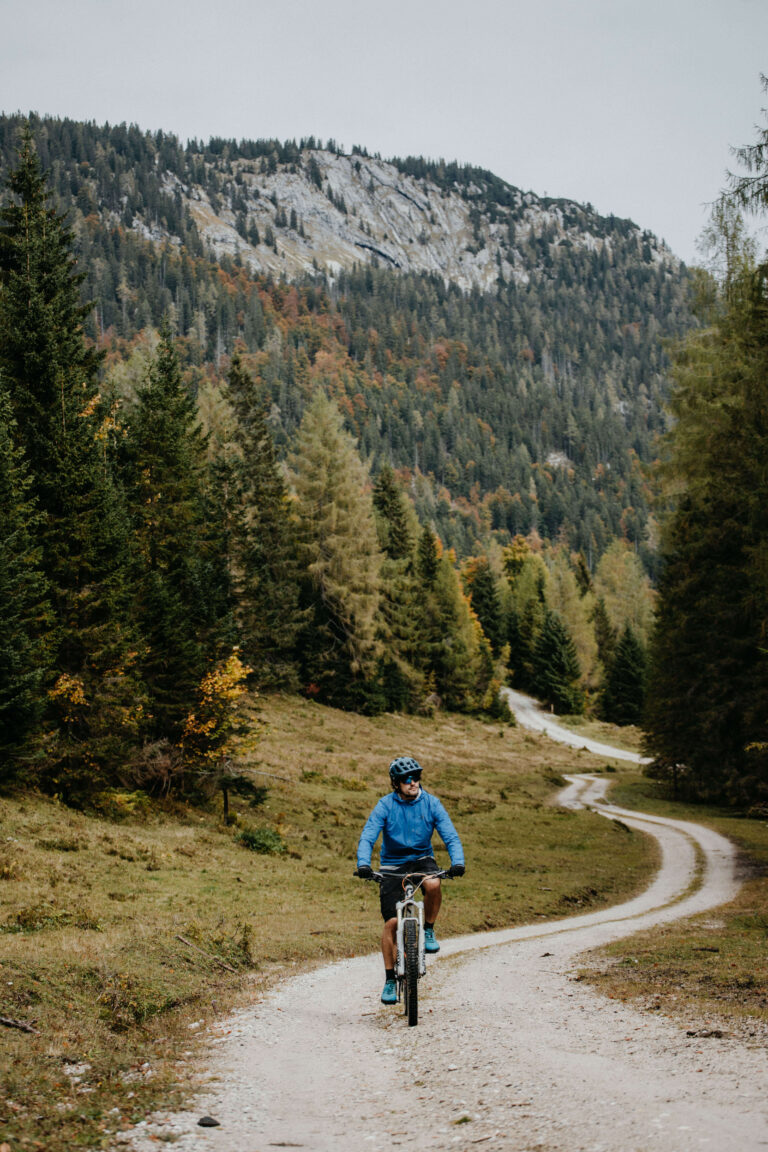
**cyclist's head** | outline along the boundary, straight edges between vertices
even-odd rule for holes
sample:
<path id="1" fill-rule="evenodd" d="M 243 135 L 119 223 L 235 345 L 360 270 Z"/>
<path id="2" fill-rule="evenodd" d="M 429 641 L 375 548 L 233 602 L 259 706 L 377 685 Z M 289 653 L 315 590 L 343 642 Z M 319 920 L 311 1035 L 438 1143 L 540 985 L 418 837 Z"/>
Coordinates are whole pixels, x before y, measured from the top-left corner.
<path id="1" fill-rule="evenodd" d="M 400 785 L 410 779 L 414 780 L 418 782 L 421 777 L 422 769 L 418 762 L 411 757 L 406 756 L 402 756 L 393 760 L 390 764 L 389 769 L 389 773 L 393 788 L 397 791 Z"/>

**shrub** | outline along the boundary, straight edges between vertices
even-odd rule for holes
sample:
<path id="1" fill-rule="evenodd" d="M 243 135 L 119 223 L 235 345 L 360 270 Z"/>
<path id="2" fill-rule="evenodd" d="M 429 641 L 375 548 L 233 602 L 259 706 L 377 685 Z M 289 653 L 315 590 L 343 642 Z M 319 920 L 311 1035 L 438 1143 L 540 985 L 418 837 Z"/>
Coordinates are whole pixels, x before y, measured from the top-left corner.
<path id="1" fill-rule="evenodd" d="M 261 826 L 260 828 L 245 828 L 237 834 L 236 840 L 251 850 L 260 854 L 272 854 L 277 855 L 286 853 L 287 847 L 285 842 L 278 832 Z"/>

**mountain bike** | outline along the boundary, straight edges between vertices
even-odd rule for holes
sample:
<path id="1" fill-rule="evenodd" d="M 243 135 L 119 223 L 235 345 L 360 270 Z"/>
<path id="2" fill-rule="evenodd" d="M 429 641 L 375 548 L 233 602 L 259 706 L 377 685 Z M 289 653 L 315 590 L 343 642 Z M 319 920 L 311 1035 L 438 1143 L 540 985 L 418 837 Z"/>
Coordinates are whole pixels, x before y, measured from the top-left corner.
<path id="1" fill-rule="evenodd" d="M 395 971 L 398 991 L 398 1003 L 402 1002 L 409 1027 L 418 1024 L 418 981 L 426 972 L 426 959 L 424 929 L 423 902 L 415 897 L 425 878 L 429 877 L 437 879 L 452 878 L 448 869 L 427 873 L 415 872 L 402 875 L 403 897 L 396 905 L 397 918 Z M 387 877 L 383 872 L 374 872 L 371 878 L 380 885 Z"/>

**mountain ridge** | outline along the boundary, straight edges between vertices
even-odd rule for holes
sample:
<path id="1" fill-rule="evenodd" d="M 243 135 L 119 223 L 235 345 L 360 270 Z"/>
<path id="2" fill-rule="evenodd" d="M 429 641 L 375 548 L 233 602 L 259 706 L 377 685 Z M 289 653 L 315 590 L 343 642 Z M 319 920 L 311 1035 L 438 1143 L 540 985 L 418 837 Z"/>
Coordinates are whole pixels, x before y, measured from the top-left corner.
<path id="1" fill-rule="evenodd" d="M 648 473 L 664 423 L 667 359 L 663 341 L 678 338 L 693 322 L 686 300 L 687 269 L 664 244 L 629 220 L 598 215 L 589 206 L 523 192 L 481 168 L 411 157 L 383 161 L 358 147 L 345 154 L 332 142 L 224 141 L 181 145 L 176 137 L 129 127 L 32 118 L 30 126 L 54 196 L 69 216 L 84 277 L 83 298 L 94 302 L 85 330 L 115 358 L 129 357 L 136 337 L 167 320 L 176 335 L 191 389 L 216 389 L 228 355 L 241 347 L 272 411 L 272 425 L 279 450 L 287 452 L 312 389 L 323 386 L 335 395 L 375 474 L 385 462 L 422 478 L 420 510 L 462 554 L 476 547 L 483 533 L 539 532 L 552 539 L 565 530 L 571 546 L 596 559 L 616 534 L 652 554 Z M 0 117 L 0 176 L 14 163 L 21 117 Z M 467 512 L 458 528 L 457 503 Z"/>

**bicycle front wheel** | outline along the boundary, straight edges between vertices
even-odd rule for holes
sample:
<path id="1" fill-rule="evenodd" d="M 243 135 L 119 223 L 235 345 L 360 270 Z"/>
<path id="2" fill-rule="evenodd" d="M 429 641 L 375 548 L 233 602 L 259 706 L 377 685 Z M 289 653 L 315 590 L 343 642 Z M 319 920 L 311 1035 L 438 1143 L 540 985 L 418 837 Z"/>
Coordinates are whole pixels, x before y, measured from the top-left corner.
<path id="1" fill-rule="evenodd" d="M 405 975 L 404 988 L 404 1009 L 407 1016 L 409 1026 L 415 1026 L 418 1022 L 418 988 L 419 966 L 418 939 L 418 925 L 415 920 L 409 919 L 404 926 Z"/>

